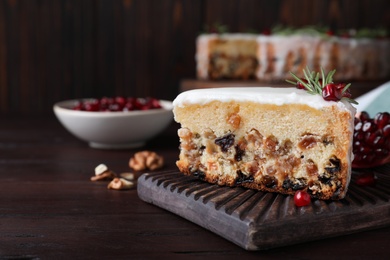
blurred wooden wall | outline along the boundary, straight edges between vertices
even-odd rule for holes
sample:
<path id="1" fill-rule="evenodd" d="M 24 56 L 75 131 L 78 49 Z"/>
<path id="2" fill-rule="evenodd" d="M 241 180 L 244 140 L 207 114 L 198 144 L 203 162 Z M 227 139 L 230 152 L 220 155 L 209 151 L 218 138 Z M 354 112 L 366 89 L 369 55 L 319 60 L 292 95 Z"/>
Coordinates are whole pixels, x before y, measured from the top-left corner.
<path id="1" fill-rule="evenodd" d="M 134 96 L 152 96 L 163 99 L 172 99 L 177 95 L 180 80 L 186 78 L 195 78 L 195 40 L 198 33 L 202 31 L 207 24 L 221 23 L 227 25 L 231 31 L 244 31 L 250 29 L 261 31 L 276 24 L 299 26 L 318 24 L 331 25 L 339 28 L 390 27 L 390 0 L 384 0 L 137 0 L 0 0 L 0 115 L 43 115 L 52 114 L 52 106 L 55 101 L 74 98 L 121 95 Z"/>

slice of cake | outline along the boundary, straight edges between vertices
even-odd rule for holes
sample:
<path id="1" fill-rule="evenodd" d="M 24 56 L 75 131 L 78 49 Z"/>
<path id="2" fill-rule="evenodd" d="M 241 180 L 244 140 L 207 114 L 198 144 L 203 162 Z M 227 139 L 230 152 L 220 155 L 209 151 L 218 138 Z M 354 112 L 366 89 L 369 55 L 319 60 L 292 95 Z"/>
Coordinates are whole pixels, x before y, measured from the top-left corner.
<path id="1" fill-rule="evenodd" d="M 200 89 L 183 92 L 173 102 L 175 120 L 181 124 L 178 134 L 180 139 L 180 153 L 177 165 L 181 172 L 218 185 L 239 186 L 265 191 L 293 194 L 299 190 L 307 191 L 313 198 L 326 199 L 339 199 L 345 196 L 350 179 L 352 155 L 352 143 L 355 108 L 345 99 L 338 101 L 327 101 L 320 95 L 313 95 L 302 89 L 293 88 L 240 87 L 234 88 Z"/>
<path id="2" fill-rule="evenodd" d="M 254 79 L 258 67 L 257 54 L 257 47 L 256 36 L 251 34 L 205 34 L 199 36 L 197 39 L 197 49 L 196 53 L 197 69 L 197 76 L 201 79 Z"/>

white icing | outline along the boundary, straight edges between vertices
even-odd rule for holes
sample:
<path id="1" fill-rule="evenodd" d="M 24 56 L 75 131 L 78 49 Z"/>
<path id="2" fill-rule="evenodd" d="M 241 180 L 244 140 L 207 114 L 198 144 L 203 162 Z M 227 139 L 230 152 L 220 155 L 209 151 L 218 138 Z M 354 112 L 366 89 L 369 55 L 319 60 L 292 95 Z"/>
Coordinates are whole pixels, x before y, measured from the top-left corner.
<path id="1" fill-rule="evenodd" d="M 263 104 L 273 104 L 277 105 L 294 104 L 304 104 L 319 110 L 324 107 L 335 105 L 341 110 L 347 110 L 354 113 L 354 107 L 348 102 L 344 101 L 338 102 L 330 101 L 326 101 L 319 95 L 312 95 L 303 90 L 295 88 L 284 88 L 262 87 L 233 87 L 229 88 L 211 88 L 190 90 L 179 94 L 173 102 L 173 106 L 182 107 L 188 104 L 198 104 L 203 105 L 213 101 L 227 102 L 232 101 L 253 102 Z"/>
<path id="2" fill-rule="evenodd" d="M 215 34 L 203 34 L 199 35 L 199 39 L 202 41 L 207 41 L 213 39 L 232 40 L 256 40 L 257 36 L 258 37 L 256 34 L 244 33 L 227 33 L 219 34 L 213 33 Z"/>

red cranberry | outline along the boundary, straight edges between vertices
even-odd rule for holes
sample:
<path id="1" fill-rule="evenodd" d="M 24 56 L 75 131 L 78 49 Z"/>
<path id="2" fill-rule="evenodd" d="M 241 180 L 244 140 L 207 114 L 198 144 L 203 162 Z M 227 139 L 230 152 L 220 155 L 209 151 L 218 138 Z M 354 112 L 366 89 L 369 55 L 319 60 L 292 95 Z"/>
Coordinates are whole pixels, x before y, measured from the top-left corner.
<path id="1" fill-rule="evenodd" d="M 295 205 L 299 207 L 304 206 L 306 206 L 310 204 L 311 202 L 311 198 L 309 194 L 305 191 L 302 191 L 300 190 L 296 192 L 294 196 L 294 201 Z"/>

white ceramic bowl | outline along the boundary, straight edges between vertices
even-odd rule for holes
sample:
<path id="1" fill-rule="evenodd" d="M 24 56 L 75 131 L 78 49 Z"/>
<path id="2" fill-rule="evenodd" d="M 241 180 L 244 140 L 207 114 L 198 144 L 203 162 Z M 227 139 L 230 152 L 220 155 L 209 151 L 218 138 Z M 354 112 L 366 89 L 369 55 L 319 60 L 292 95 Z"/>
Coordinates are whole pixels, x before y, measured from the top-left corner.
<path id="1" fill-rule="evenodd" d="M 171 122 L 173 118 L 172 107 L 172 101 L 160 100 L 161 109 L 155 109 L 139 111 L 111 112 L 93 112 L 72 110 L 71 108 L 80 100 L 68 100 L 54 104 L 53 109 L 56 116 L 63 126 L 71 133 L 80 139 L 88 142 L 91 147 L 96 148 L 114 149 L 133 148 L 140 147 L 144 145 L 146 141 L 156 136 L 164 130 Z"/>

